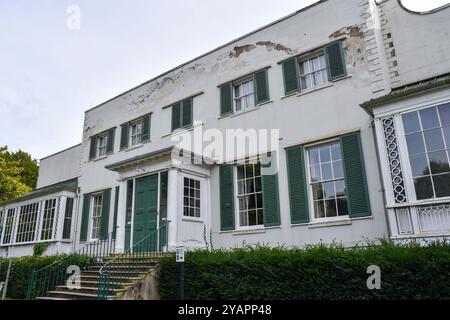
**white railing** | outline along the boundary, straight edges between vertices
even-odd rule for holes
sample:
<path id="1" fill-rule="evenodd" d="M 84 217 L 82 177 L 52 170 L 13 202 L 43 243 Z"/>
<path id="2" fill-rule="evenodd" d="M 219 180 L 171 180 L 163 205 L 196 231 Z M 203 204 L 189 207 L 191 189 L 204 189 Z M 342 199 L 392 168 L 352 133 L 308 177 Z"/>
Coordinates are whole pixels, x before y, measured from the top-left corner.
<path id="1" fill-rule="evenodd" d="M 405 237 L 412 236 L 416 237 L 439 236 L 450 237 L 450 204 L 444 204 L 442 205 L 416 206 L 396 208 L 391 216 L 395 222 L 392 232 L 394 237 Z"/>

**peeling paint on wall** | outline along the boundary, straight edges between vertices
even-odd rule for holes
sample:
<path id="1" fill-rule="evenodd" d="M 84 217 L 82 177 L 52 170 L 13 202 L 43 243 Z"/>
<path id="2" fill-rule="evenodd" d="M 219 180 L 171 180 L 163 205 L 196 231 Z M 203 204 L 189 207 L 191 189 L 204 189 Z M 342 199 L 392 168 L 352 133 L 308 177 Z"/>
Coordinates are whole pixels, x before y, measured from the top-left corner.
<path id="1" fill-rule="evenodd" d="M 356 37 L 363 38 L 364 36 L 364 34 L 360 27 L 361 26 L 356 25 L 355 26 L 351 26 L 342 28 L 336 31 L 329 36 L 330 39 L 333 39 L 346 35 L 350 37 Z"/>
<path id="2" fill-rule="evenodd" d="M 229 57 L 232 58 L 238 58 L 242 53 L 249 52 L 257 48 L 258 47 L 264 47 L 269 51 L 282 51 L 290 55 L 295 54 L 297 50 L 294 50 L 285 46 L 284 45 L 279 43 L 275 43 L 271 41 L 260 41 L 255 44 L 249 44 L 241 46 L 237 46 L 229 53 Z"/>

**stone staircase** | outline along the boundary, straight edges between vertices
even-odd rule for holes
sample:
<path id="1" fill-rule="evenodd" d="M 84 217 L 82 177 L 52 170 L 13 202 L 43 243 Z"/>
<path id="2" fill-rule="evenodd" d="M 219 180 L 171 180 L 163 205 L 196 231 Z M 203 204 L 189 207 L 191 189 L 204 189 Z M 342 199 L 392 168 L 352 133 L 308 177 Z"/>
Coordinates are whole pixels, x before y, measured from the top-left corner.
<path id="1" fill-rule="evenodd" d="M 159 259 L 164 256 L 169 255 L 166 253 L 160 253 L 151 257 L 143 257 L 139 255 L 116 259 L 119 256 L 115 254 L 108 257 L 104 258 L 102 262 L 98 262 L 81 272 L 80 284 L 80 288 L 76 289 L 70 289 L 65 285 L 58 286 L 53 290 L 47 292 L 46 296 L 42 297 L 36 297 L 36 300 L 96 300 L 97 296 L 100 278 L 100 270 L 104 264 L 110 262 L 108 269 L 110 274 L 109 278 L 111 282 L 108 294 L 108 300 L 120 299 L 121 295 L 125 293 L 129 288 L 138 284 L 144 280 L 146 276 L 156 270 L 158 266 Z"/>

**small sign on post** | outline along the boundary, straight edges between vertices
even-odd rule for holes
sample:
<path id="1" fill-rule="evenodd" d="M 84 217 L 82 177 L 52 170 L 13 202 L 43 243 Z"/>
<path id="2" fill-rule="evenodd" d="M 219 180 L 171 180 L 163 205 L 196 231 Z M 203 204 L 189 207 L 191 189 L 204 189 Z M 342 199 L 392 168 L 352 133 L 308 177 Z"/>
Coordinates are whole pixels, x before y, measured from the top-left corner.
<path id="1" fill-rule="evenodd" d="M 177 263 L 181 263 L 185 261 L 184 257 L 185 255 L 185 248 L 183 247 L 177 247 L 176 250 L 176 261 Z"/>
<path id="2" fill-rule="evenodd" d="M 184 271 L 185 251 L 185 247 L 179 246 L 181 247 L 176 247 L 176 262 L 179 263 L 180 267 L 180 300 L 184 300 Z"/>

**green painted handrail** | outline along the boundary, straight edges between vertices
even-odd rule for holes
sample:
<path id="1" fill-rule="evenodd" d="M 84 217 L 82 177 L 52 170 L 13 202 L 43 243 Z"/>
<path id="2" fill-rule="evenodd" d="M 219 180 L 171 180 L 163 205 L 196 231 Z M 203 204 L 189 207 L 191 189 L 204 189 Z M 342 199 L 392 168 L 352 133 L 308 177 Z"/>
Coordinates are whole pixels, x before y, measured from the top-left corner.
<path id="1" fill-rule="evenodd" d="M 66 262 L 70 259 L 76 256 L 82 256 L 94 258 L 99 261 L 115 252 L 115 237 L 113 236 L 116 226 L 113 231 L 108 234 L 106 238 L 97 240 L 93 242 L 88 243 L 79 249 L 66 256 L 65 256 L 49 265 L 37 270 L 33 270 L 28 281 L 27 296 L 27 300 L 33 300 L 37 297 L 42 296 L 49 291 L 53 290 L 58 286 L 64 284 L 69 276 L 66 269 L 67 267 Z"/>
<path id="2" fill-rule="evenodd" d="M 151 262 L 151 258 L 157 257 L 163 248 L 168 249 L 168 223 L 171 221 L 164 221 L 162 225 L 157 229 L 125 251 L 125 252 L 107 262 L 100 268 L 99 275 L 99 282 L 97 296 L 97 300 L 106 300 L 110 298 L 115 289 L 119 287 L 123 284 L 132 282 L 133 278 L 141 272 L 148 268 L 149 262 Z"/>

